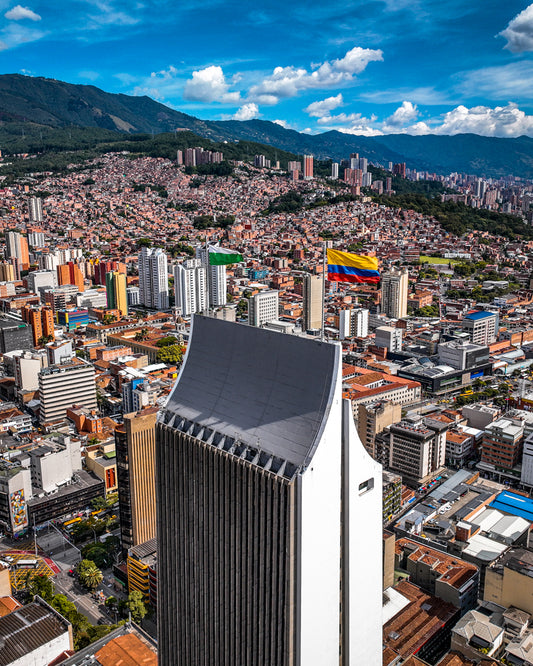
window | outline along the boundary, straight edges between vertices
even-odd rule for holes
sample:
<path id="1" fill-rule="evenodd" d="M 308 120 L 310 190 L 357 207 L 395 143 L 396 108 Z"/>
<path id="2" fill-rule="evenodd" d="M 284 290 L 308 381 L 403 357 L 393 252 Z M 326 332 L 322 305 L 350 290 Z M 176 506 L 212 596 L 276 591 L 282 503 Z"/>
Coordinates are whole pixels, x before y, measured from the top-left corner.
<path id="1" fill-rule="evenodd" d="M 371 478 L 359 484 L 359 495 L 361 495 L 373 489 L 374 485 L 374 478 Z"/>

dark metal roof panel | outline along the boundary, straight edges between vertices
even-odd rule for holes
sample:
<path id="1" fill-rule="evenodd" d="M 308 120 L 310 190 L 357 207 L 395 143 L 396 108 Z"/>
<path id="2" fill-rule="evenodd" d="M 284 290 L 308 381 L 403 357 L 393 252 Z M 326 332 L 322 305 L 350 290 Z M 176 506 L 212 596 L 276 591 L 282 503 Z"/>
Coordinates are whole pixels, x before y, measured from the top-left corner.
<path id="1" fill-rule="evenodd" d="M 328 414 L 340 364 L 340 349 L 338 345 L 196 315 L 193 321 L 191 340 L 182 370 L 167 404 L 166 411 L 211 429 L 299 466 L 310 461 L 318 441 L 318 436 Z"/>

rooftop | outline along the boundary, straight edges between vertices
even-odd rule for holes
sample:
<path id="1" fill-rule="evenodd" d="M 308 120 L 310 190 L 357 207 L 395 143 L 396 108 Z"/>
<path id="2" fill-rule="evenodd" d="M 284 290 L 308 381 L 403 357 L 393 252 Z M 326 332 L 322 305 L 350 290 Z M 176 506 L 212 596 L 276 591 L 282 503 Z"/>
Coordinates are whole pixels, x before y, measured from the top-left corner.
<path id="1" fill-rule="evenodd" d="M 491 507 L 512 515 L 524 518 L 530 522 L 533 522 L 533 499 L 507 491 L 503 491 L 498 496 L 490 505 Z"/>
<path id="2" fill-rule="evenodd" d="M 169 398 L 163 418 L 164 422 L 183 432 L 192 432 L 194 436 L 229 451 L 269 470 L 275 459 L 284 464 L 285 476 L 292 477 L 297 468 L 308 465 L 317 446 L 328 414 L 340 369 L 340 346 L 258 328 L 195 315 L 192 328 L 192 337 L 179 378 Z"/>
<path id="3" fill-rule="evenodd" d="M 61 621 L 60 616 L 43 602 L 34 602 L 0 618 L 0 666 L 8 666 L 13 662 L 22 659 L 35 650 L 57 638 L 68 631 L 69 623 L 65 620 Z"/>
<path id="4" fill-rule="evenodd" d="M 480 312 L 475 312 L 467 314 L 465 317 L 465 319 L 475 320 L 479 320 L 485 318 L 495 316 L 495 314 L 491 312 L 483 311 L 478 311 Z"/>

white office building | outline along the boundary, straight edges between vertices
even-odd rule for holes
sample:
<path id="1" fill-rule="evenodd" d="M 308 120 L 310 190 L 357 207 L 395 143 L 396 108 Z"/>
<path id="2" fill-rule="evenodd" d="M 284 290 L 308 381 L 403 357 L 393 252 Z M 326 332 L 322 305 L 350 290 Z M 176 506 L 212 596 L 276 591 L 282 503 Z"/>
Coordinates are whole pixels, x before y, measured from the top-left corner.
<path id="1" fill-rule="evenodd" d="M 375 346 L 385 348 L 392 352 L 401 351 L 402 347 L 402 329 L 386 326 L 380 326 L 375 331 Z"/>
<path id="2" fill-rule="evenodd" d="M 143 247 L 138 257 L 139 280 L 140 300 L 141 304 L 149 308 L 160 310 L 165 310 L 169 308 L 168 269 L 168 260 L 167 256 L 161 248 L 149 248 Z"/>
<path id="3" fill-rule="evenodd" d="M 93 409 L 97 408 L 95 377 L 94 366 L 77 358 L 73 358 L 69 362 L 44 368 L 39 374 L 40 423 L 46 423 L 65 418 L 67 409 L 75 405 Z"/>
<path id="4" fill-rule="evenodd" d="M 260 327 L 267 323 L 278 320 L 279 316 L 279 292 L 276 290 L 264 290 L 252 296 L 248 301 L 248 323 L 252 326 Z"/>
<path id="5" fill-rule="evenodd" d="M 180 264 L 175 265 L 173 270 L 174 278 L 175 304 L 183 316 L 190 316 L 195 313 L 207 310 L 206 268 L 202 263 L 200 259 L 189 259 Z"/>

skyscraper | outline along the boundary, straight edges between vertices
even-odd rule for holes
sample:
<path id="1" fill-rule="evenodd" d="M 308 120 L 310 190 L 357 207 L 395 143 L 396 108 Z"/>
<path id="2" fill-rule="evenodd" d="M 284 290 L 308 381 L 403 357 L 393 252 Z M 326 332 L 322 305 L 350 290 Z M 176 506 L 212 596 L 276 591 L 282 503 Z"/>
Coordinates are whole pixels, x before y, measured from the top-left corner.
<path id="1" fill-rule="evenodd" d="M 136 413 L 125 414 L 123 423 L 116 428 L 115 435 L 120 516 L 121 542 L 124 550 L 140 544 L 156 536 L 155 481 L 155 428 L 157 413 L 157 408 L 148 408 Z"/>
<path id="2" fill-rule="evenodd" d="M 311 155 L 304 155 L 304 179 L 308 180 L 313 179 L 313 156 Z"/>
<path id="3" fill-rule="evenodd" d="M 158 644 L 161 663 L 179 666 L 288 666 L 292 665 L 319 666 L 338 664 L 345 666 L 381 663 L 382 578 L 381 563 L 381 466 L 366 453 L 356 433 L 350 402 L 342 400 L 342 362 L 340 346 L 195 315 L 186 361 L 156 428 L 156 451 L 158 551 Z"/>
<path id="4" fill-rule="evenodd" d="M 383 313 L 392 318 L 402 318 L 407 316 L 408 284 L 408 273 L 407 269 L 394 269 L 381 275 L 381 280 L 382 300 L 381 305 Z"/>
<path id="5" fill-rule="evenodd" d="M 161 248 L 151 248 L 143 247 L 138 257 L 140 300 L 141 304 L 149 308 L 163 310 L 168 309 L 169 305 L 168 274 L 168 261 L 167 256 Z"/>
<path id="6" fill-rule="evenodd" d="M 117 271 L 113 271 L 106 274 L 106 284 L 107 304 L 108 308 L 119 310 L 122 316 L 126 317 L 128 313 L 128 309 L 127 294 L 126 290 L 127 286 L 127 279 L 125 274 L 120 273 Z"/>
<path id="7" fill-rule="evenodd" d="M 206 268 L 199 259 L 189 259 L 180 264 L 175 265 L 173 270 L 174 276 L 175 306 L 180 309 L 183 316 L 189 316 L 197 312 L 201 312 L 207 310 Z"/>
<path id="8" fill-rule="evenodd" d="M 226 265 L 208 266 L 208 254 L 205 246 L 196 246 L 196 258 L 201 260 L 203 266 L 207 268 L 209 280 L 209 307 L 218 307 L 226 305 L 227 301 L 227 286 Z"/>
<path id="9" fill-rule="evenodd" d="M 303 331 L 314 330 L 322 329 L 323 287 L 323 280 L 321 276 L 305 274 L 303 284 Z"/>

